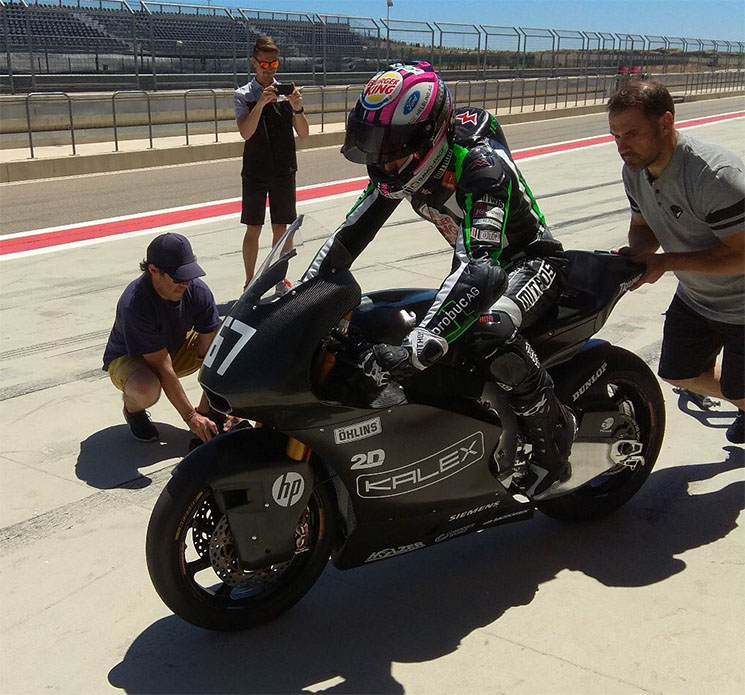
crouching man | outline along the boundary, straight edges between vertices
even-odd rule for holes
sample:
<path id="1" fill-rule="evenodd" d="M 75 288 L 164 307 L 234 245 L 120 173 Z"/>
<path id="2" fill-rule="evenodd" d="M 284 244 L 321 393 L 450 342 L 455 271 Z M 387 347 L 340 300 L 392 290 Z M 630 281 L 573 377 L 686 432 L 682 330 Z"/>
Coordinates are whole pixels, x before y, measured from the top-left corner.
<path id="1" fill-rule="evenodd" d="M 104 352 L 103 365 L 113 383 L 123 394 L 124 405 L 123 414 L 133 437 L 141 441 L 158 441 L 159 434 L 146 409 L 155 404 L 163 391 L 193 434 L 199 438 L 198 443 L 208 440 L 217 434 L 224 422 L 220 414 L 210 410 L 204 393 L 198 409 L 193 406 L 179 379 L 198 370 L 220 323 L 219 315 L 212 292 L 200 278 L 206 274 L 197 263 L 188 239 L 179 234 L 167 233 L 156 237 L 148 246 L 145 260 L 140 265 L 142 274 L 127 286 L 117 304 L 116 317 Z"/>

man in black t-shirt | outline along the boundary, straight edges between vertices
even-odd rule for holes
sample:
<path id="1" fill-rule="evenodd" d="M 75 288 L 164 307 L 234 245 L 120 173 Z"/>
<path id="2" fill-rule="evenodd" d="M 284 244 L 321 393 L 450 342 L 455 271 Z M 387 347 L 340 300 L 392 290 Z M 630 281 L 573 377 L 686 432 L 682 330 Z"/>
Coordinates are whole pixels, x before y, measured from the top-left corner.
<path id="1" fill-rule="evenodd" d="M 238 129 L 245 140 L 243 158 L 242 181 L 242 209 L 241 222 L 247 226 L 242 248 L 245 271 L 245 285 L 252 279 L 257 258 L 260 232 L 264 223 L 266 204 L 268 194 L 274 244 L 296 217 L 295 204 L 296 185 L 295 178 L 297 167 L 293 129 L 301 139 L 309 135 L 309 126 L 303 108 L 301 91 L 292 85 L 290 94 L 279 93 L 286 85 L 279 85 L 274 76 L 279 65 L 277 44 L 269 37 L 263 36 L 258 38 L 254 47 L 252 62 L 255 72 L 255 78 L 234 92 L 234 105 Z"/>
<path id="2" fill-rule="evenodd" d="M 219 432 L 215 420 L 223 424 L 220 415 L 211 411 L 204 394 L 198 410 L 193 407 L 181 384 L 179 379 L 198 370 L 220 323 L 219 315 L 212 292 L 200 278 L 206 274 L 197 263 L 188 239 L 179 234 L 167 233 L 156 237 L 148 246 L 146 258 L 139 266 L 143 273 L 128 285 L 118 302 L 115 320 L 104 352 L 103 367 L 116 387 L 123 392 L 125 418 L 134 437 L 142 441 L 158 441 L 159 433 L 145 410 L 157 402 L 162 390 L 195 435 L 204 442 Z"/>

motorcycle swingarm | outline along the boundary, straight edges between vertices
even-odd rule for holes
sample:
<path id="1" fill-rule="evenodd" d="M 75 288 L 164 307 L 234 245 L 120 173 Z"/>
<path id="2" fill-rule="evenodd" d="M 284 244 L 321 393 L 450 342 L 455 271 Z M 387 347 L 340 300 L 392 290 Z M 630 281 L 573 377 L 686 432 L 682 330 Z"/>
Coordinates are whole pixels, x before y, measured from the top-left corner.
<path id="1" fill-rule="evenodd" d="M 644 458 L 641 453 L 643 446 L 639 441 L 624 437 L 619 433 L 627 428 L 625 419 L 615 411 L 589 412 L 584 416 L 571 451 L 570 458 L 572 472 L 569 478 L 555 486 L 542 500 L 560 496 L 575 491 L 595 478 L 616 469 L 620 471 L 625 467 L 634 469 L 640 465 L 644 465 Z"/>
<path id="2" fill-rule="evenodd" d="M 227 517 L 242 569 L 253 570 L 292 559 L 296 549 L 295 534 L 298 523 L 312 492 L 315 478 L 309 464 L 288 459 L 284 452 L 286 437 L 274 431 L 261 429 L 244 429 L 222 435 L 200 446 L 187 456 L 173 471 L 174 477 L 186 477 L 200 481 L 211 488 L 220 509 Z"/>

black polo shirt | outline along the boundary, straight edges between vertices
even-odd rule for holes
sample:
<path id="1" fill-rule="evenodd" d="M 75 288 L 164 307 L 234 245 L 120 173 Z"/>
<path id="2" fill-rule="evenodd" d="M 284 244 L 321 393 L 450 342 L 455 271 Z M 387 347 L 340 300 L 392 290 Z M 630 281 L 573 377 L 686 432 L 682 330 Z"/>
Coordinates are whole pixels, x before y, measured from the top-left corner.
<path id="1" fill-rule="evenodd" d="M 267 104 L 263 109 L 259 123 L 253 136 L 244 143 L 242 176 L 272 176 L 283 175 L 295 172 L 297 168 L 294 133 L 292 120 L 293 114 L 291 103 L 284 96 L 280 96 L 277 102 Z M 234 91 L 234 101 L 236 118 L 252 111 L 261 95 L 263 88 L 255 79 Z"/>

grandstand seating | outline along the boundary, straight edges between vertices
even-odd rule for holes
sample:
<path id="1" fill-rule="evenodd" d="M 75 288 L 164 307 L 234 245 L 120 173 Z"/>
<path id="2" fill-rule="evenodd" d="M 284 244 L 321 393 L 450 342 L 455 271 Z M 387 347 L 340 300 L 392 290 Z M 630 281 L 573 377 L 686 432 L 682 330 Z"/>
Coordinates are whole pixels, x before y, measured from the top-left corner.
<path id="1" fill-rule="evenodd" d="M 283 56 L 312 56 L 313 45 L 318 56 L 325 42 L 327 56 L 359 55 L 368 41 L 345 23 L 320 24 L 288 19 L 252 18 L 247 23 L 237 17 L 234 21 L 226 16 L 165 12 L 152 14 L 141 10 L 131 13 L 122 10 L 102 7 L 71 7 L 34 4 L 27 7 L 10 1 L 2 7 L 7 19 L 8 35 L 5 39 L 10 50 L 21 51 L 28 48 L 28 31 L 29 25 L 33 50 L 70 53 L 111 52 L 132 52 L 134 38 L 146 53 L 154 52 L 160 56 L 212 55 L 231 56 L 237 45 L 239 53 L 243 53 L 240 47 L 250 46 L 260 34 L 272 35 L 282 49 Z"/>

